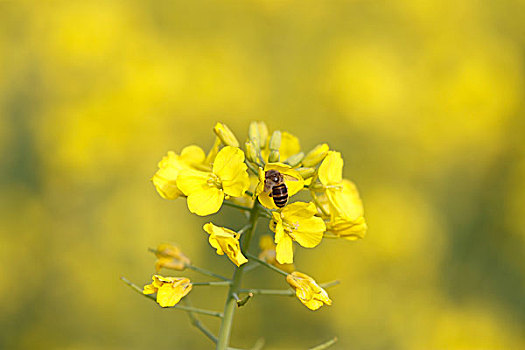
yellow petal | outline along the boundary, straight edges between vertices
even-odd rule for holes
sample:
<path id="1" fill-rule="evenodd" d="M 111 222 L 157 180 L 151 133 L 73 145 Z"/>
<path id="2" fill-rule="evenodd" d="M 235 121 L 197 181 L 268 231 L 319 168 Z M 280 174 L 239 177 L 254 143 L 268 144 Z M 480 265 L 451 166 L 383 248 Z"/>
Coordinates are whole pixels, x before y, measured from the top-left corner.
<path id="1" fill-rule="evenodd" d="M 212 174 L 208 172 L 199 171 L 191 169 L 181 170 L 177 179 L 177 185 L 182 192 L 187 196 L 195 192 L 204 190 L 210 187 L 208 180 Z"/>
<path id="2" fill-rule="evenodd" d="M 329 151 L 327 155 L 321 164 L 318 174 L 319 175 L 319 179 L 323 185 L 327 186 L 328 185 L 339 184 L 342 180 L 343 160 L 340 153 L 333 151 Z"/>
<path id="3" fill-rule="evenodd" d="M 213 167 L 213 173 L 217 175 L 220 179 L 224 190 L 226 194 L 236 197 L 241 197 L 250 186 L 250 182 L 246 164 L 244 162 L 245 157 L 243 151 L 237 147 L 225 146 L 217 155 Z"/>
<path id="4" fill-rule="evenodd" d="M 181 160 L 188 164 L 193 166 L 203 164 L 205 160 L 206 156 L 204 150 L 200 147 L 195 145 L 191 145 L 182 149 L 180 157 Z"/>
<path id="5" fill-rule="evenodd" d="M 281 160 L 285 160 L 291 156 L 296 154 L 300 152 L 301 150 L 299 139 L 293 135 L 287 132 L 281 132 L 281 144 L 279 150 Z"/>
<path id="6" fill-rule="evenodd" d="M 162 158 L 158 165 L 159 169 L 152 178 L 153 183 L 156 189 L 161 196 L 166 199 L 177 199 L 182 193 L 177 186 L 176 180 L 180 171 L 186 166 L 180 160 L 179 156 L 172 151 L 169 151 L 167 155 Z"/>
<path id="7" fill-rule="evenodd" d="M 328 199 L 336 212 L 332 214 L 340 216 L 348 220 L 354 220 L 362 216 L 363 216 L 363 205 L 356 186 L 351 181 L 344 179 L 342 182 L 342 187 L 340 190 L 336 189 L 328 189 L 326 192 Z"/>
<path id="8" fill-rule="evenodd" d="M 244 256 L 241 251 L 237 233 L 227 228 L 217 226 L 212 223 L 208 223 L 203 226 L 204 230 L 210 234 L 209 241 L 210 245 L 216 249 L 218 255 L 222 255 L 225 253 L 232 262 L 238 266 L 242 265 L 248 261 Z"/>
<path id="9" fill-rule="evenodd" d="M 295 241 L 296 241 L 302 246 L 306 248 L 312 248 L 318 245 L 321 241 L 323 237 L 323 233 L 327 230 L 324 222 L 321 218 L 317 217 L 311 217 L 311 218 L 302 220 L 299 224 L 299 228 L 292 233 L 291 235 Z"/>
<path id="10" fill-rule="evenodd" d="M 187 204 L 190 212 L 194 213 L 200 216 L 204 216 L 213 214 L 219 211 L 224 199 L 224 192 L 216 187 L 208 187 L 207 189 L 192 193 L 188 196 L 187 200 Z"/>
<path id="11" fill-rule="evenodd" d="M 166 283 L 162 285 L 159 289 L 157 293 L 157 301 L 161 307 L 170 307 L 176 305 L 181 299 L 183 297 L 188 294 L 192 287 L 188 279 L 183 278 L 178 280 L 171 283 Z"/>
<path id="12" fill-rule="evenodd" d="M 282 222 L 277 222 L 276 225 L 275 237 L 276 249 L 276 260 L 281 264 L 293 264 L 293 250 L 292 239 L 289 235 L 285 233 L 283 227 Z"/>
<path id="13" fill-rule="evenodd" d="M 149 284 L 149 285 L 144 286 L 143 290 L 143 294 L 147 295 L 155 293 L 157 290 L 158 289 L 154 287 L 153 284 Z"/>

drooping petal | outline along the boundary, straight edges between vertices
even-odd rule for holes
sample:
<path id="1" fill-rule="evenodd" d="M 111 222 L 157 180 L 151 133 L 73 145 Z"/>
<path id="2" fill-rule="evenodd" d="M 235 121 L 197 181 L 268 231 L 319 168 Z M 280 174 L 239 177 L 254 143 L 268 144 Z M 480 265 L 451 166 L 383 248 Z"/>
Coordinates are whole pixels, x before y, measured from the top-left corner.
<path id="1" fill-rule="evenodd" d="M 293 242 L 291 237 L 287 235 L 284 235 L 279 241 L 276 245 L 276 260 L 281 264 L 292 264 L 293 262 L 293 247 L 292 242 Z"/>
<path id="2" fill-rule="evenodd" d="M 158 165 L 159 169 L 152 178 L 152 181 L 156 189 L 161 196 L 166 199 L 175 199 L 182 195 L 182 191 L 178 187 L 176 181 L 180 171 L 185 168 L 184 164 L 180 160 L 179 156 L 172 151 L 169 151 L 167 155 L 162 158 Z"/>
<path id="3" fill-rule="evenodd" d="M 244 256 L 241 251 L 237 233 L 227 228 L 217 226 L 210 222 L 204 225 L 203 228 L 206 232 L 210 234 L 209 241 L 210 245 L 215 248 L 218 255 L 226 254 L 231 261 L 238 266 L 242 265 L 248 261 Z"/>
<path id="4" fill-rule="evenodd" d="M 342 180 L 343 160 L 340 153 L 333 151 L 329 151 L 328 154 L 320 165 L 318 173 L 319 179 L 323 185 L 327 186 L 333 184 L 339 184 Z"/>
<path id="5" fill-rule="evenodd" d="M 316 310 L 324 304 L 331 305 L 332 302 L 325 290 L 318 285 L 313 278 L 307 275 L 297 271 L 295 271 L 288 275 L 286 279 L 290 286 L 295 289 L 297 298 L 307 307 L 312 310 Z"/>
<path id="6" fill-rule="evenodd" d="M 194 213 L 200 216 L 204 216 L 213 214 L 219 211 L 224 199 L 224 192 L 216 187 L 209 187 L 207 188 L 190 194 L 187 199 L 187 204 L 190 212 Z"/>
<path id="7" fill-rule="evenodd" d="M 345 179 L 342 182 L 342 188 L 339 190 L 332 190 L 330 189 L 326 191 L 327 196 L 330 203 L 333 207 L 333 215 L 342 217 L 348 220 L 354 220 L 363 215 L 363 205 L 357 189 L 354 183 Z"/>

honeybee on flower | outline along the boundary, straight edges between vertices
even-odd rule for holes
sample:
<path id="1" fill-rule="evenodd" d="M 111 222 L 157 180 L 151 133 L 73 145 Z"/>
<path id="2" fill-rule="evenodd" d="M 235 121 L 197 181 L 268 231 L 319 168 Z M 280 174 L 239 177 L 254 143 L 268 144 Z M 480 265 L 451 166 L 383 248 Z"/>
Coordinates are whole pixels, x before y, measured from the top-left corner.
<path id="1" fill-rule="evenodd" d="M 187 146 L 178 154 L 170 150 L 158 164 L 158 169 L 152 179 L 157 191 L 163 199 L 185 198 L 190 212 L 202 216 L 218 213 L 225 206 L 242 211 L 249 220 L 242 228 L 238 221 L 224 227 L 208 222 L 202 227 L 208 234 L 208 241 L 219 256 L 224 256 L 234 264 L 233 278 L 228 278 L 196 265 L 174 245 L 161 244 L 154 251 L 157 256 L 156 272 L 162 268 L 181 271 L 192 270 L 216 281 L 191 281 L 185 277 L 168 277 L 153 275 L 153 283 L 140 288 L 123 278 L 125 282 L 163 307 L 172 307 L 188 311 L 194 325 L 217 344 L 217 349 L 227 349 L 235 309 L 246 304 L 255 293 L 285 295 L 295 295 L 309 310 L 316 310 L 325 305 L 331 305 L 332 301 L 323 287 L 331 286 L 337 283 L 319 284 L 307 274 L 295 271 L 294 254 L 300 254 L 298 247 L 317 248 L 326 237 L 353 240 L 363 237 L 366 231 L 362 202 L 355 184 L 343 177 L 343 160 L 340 153 L 330 149 L 327 143 L 320 143 L 305 155 L 296 136 L 286 131 L 269 131 L 264 122 L 251 122 L 243 149 L 232 130 L 222 122 L 214 126 L 215 142 L 208 153 L 196 145 Z M 255 265 L 262 265 L 284 276 L 292 290 L 240 289 L 244 269 L 251 269 Z M 188 298 L 191 289 L 203 286 L 228 287 L 228 292 L 223 313 L 189 306 L 176 305 L 182 300 Z M 250 244 L 257 234 L 255 229 L 258 221 L 267 221 L 267 232 L 274 234 L 260 237 L 261 253 L 257 256 L 249 254 Z M 221 327 L 217 336 L 210 333 L 194 315 L 199 313 L 221 317 Z M 311 197 L 304 202 L 304 196 L 298 201 L 295 196 L 301 192 Z"/>

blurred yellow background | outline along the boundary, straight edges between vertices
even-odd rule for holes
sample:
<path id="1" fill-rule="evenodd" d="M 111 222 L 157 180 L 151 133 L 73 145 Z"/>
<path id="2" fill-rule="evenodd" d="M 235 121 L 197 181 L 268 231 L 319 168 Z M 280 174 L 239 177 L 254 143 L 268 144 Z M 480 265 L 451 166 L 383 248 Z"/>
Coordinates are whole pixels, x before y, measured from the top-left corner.
<path id="1" fill-rule="evenodd" d="M 297 266 L 321 282 L 339 278 L 342 284 L 328 291 L 334 304 L 313 313 L 292 298 L 258 296 L 236 313 L 231 345 L 247 348 L 263 336 L 269 349 L 305 349 L 337 335 L 340 340 L 333 349 L 525 349 L 525 280 L 524 247 L 525 150 L 524 133 L 525 3 L 521 0 L 483 1 L 472 0 L 324 1 L 253 0 L 249 1 L 176 1 L 0 2 L 0 349 L 201 349 L 212 344 L 190 325 L 184 312 L 160 309 L 118 281 L 121 274 L 141 285 L 149 283 L 155 259 L 146 249 L 165 241 L 178 243 L 196 264 L 230 275 L 233 266 L 227 259 L 215 255 L 201 226 L 210 219 L 190 215 L 183 200 L 163 201 L 149 181 L 167 150 L 180 151 L 184 145 L 197 144 L 209 149 L 213 141 L 212 129 L 216 121 L 223 121 L 244 141 L 250 120 L 265 120 L 270 128 L 288 131 L 299 137 L 305 151 L 324 141 L 344 154 L 345 176 L 356 182 L 363 198 L 369 229 L 366 239 L 356 242 L 325 240 L 317 250 L 298 250 Z M 226 290 L 194 288 L 193 304 L 221 311 Z M 248 278 L 246 284 L 285 288 L 283 278 L 262 270 L 263 282 Z M 245 219 L 230 209 L 213 220 L 219 224 Z M 202 318 L 216 333 L 218 322 Z"/>

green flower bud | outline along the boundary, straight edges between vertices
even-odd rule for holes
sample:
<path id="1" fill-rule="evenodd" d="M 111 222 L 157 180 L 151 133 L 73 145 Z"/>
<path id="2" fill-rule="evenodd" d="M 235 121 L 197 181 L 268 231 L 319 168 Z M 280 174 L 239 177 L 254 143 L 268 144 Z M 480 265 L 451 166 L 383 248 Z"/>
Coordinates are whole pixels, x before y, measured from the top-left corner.
<path id="1" fill-rule="evenodd" d="M 285 162 L 287 164 L 293 167 L 297 166 L 301 161 L 304 157 L 304 153 L 302 152 L 300 152 L 296 154 L 289 157 Z"/>
<path id="2" fill-rule="evenodd" d="M 269 149 L 272 151 L 278 151 L 280 147 L 281 143 L 281 132 L 279 131 L 274 131 L 271 137 L 269 145 Z"/>
<path id="3" fill-rule="evenodd" d="M 256 149 L 253 142 L 251 141 L 247 141 L 245 144 L 246 154 L 246 158 L 253 163 L 258 164 L 258 157 Z"/>
<path id="4" fill-rule="evenodd" d="M 271 150 L 268 159 L 269 164 L 270 163 L 272 163 L 279 162 L 280 158 L 280 155 L 278 150 Z"/>
<path id="5" fill-rule="evenodd" d="M 310 178 L 311 177 L 315 174 L 316 170 L 315 168 L 306 167 L 302 167 L 296 169 L 303 178 L 304 179 Z"/>

